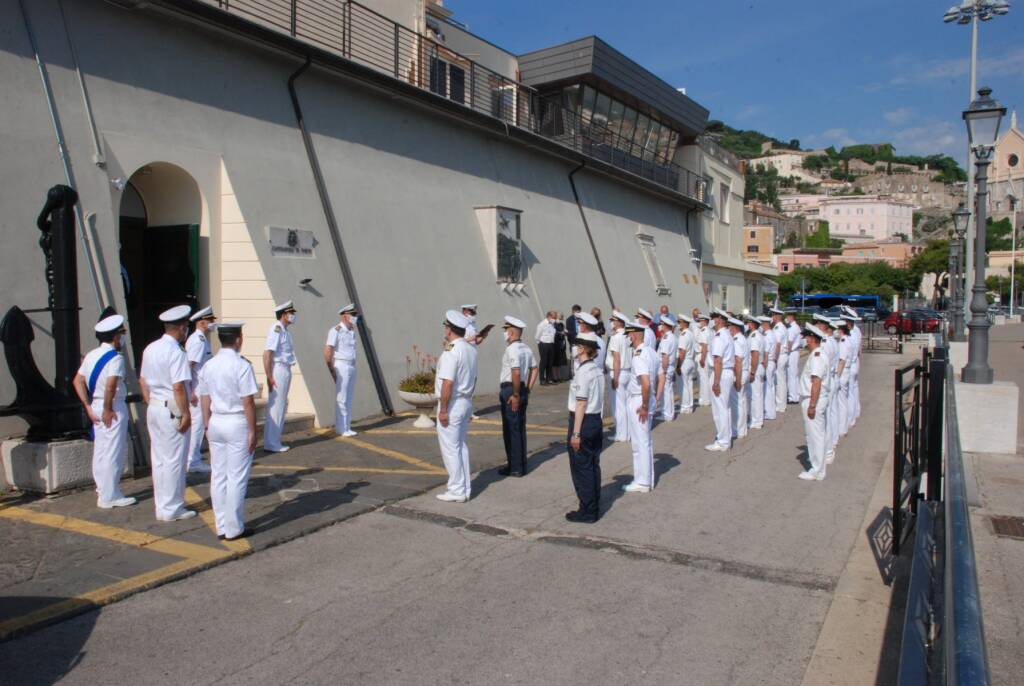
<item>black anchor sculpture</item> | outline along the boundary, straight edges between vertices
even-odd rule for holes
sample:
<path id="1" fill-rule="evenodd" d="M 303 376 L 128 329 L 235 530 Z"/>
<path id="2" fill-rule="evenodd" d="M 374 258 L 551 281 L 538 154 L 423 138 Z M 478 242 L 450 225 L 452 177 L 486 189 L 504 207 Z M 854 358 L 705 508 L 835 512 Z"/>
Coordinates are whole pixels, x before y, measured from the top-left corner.
<path id="1" fill-rule="evenodd" d="M 36 222 L 42 234 L 39 242 L 46 259 L 46 276 L 48 287 L 48 306 L 35 311 L 50 311 L 52 318 L 52 332 L 55 349 L 55 382 L 52 386 L 39 371 L 31 350 L 34 334 L 33 327 L 24 310 L 16 306 L 11 308 L 0 322 L 0 337 L 9 371 L 17 387 L 14 403 L 0 407 L 0 416 L 19 415 L 29 424 L 28 439 L 36 442 L 87 436 L 86 419 L 72 387 L 72 380 L 78 368 L 80 352 L 80 340 L 78 319 L 77 262 L 74 228 L 74 208 L 78 198 L 76 191 L 68 186 L 56 185 L 48 191 L 46 201 Z"/>

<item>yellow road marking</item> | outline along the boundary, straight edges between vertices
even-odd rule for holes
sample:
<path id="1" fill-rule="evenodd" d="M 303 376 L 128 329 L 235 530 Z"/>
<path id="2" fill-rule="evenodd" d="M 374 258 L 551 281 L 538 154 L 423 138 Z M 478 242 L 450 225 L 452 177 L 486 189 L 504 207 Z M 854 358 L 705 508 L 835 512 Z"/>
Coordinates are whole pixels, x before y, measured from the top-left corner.
<path id="1" fill-rule="evenodd" d="M 78 518 L 40 512 L 22 507 L 12 506 L 0 510 L 0 517 L 39 525 L 94 537 L 179 557 L 191 559 L 195 562 L 209 562 L 220 558 L 227 554 L 223 550 L 126 529 L 106 525 Z"/>
<path id="2" fill-rule="evenodd" d="M 425 461 L 398 451 L 385 448 L 354 438 L 349 437 L 335 436 L 333 440 L 340 442 L 348 443 L 385 456 L 419 467 L 428 472 L 440 475 L 446 475 L 447 473 L 444 469 Z M 323 435 L 333 434 L 333 430 L 330 429 L 319 432 Z"/>
<path id="3" fill-rule="evenodd" d="M 415 475 L 422 476 L 434 476 L 439 474 L 434 471 L 428 471 L 421 469 L 383 468 L 355 467 L 323 467 L 312 465 L 272 465 L 254 464 L 253 469 L 289 471 L 296 471 L 313 470 L 327 472 L 358 473 Z"/>
<path id="4" fill-rule="evenodd" d="M 392 429 L 371 429 L 361 432 L 365 434 L 378 435 L 436 435 L 435 431 L 431 430 L 411 429 L 412 430 Z M 471 436 L 502 436 L 502 432 L 493 430 L 470 430 L 466 433 Z M 531 430 L 534 435 L 564 435 L 564 431 L 549 428 L 539 429 L 540 428 Z"/>
<path id="5" fill-rule="evenodd" d="M 212 509 L 212 504 L 208 504 L 192 487 L 186 487 L 185 492 L 185 500 L 186 504 L 192 507 L 197 511 L 198 515 L 212 532 L 216 535 L 216 527 L 215 514 Z M 251 545 L 247 539 L 244 538 L 231 541 L 217 539 L 219 544 L 235 552 L 248 552 L 252 550 Z"/>

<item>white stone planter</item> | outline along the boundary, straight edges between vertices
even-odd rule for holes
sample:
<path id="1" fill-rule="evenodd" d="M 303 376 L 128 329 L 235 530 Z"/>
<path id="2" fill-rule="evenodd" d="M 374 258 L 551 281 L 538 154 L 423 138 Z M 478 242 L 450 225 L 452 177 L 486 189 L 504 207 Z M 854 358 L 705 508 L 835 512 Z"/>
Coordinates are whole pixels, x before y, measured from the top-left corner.
<path id="1" fill-rule="evenodd" d="M 399 394 L 403 401 L 415 407 L 420 413 L 418 418 L 414 423 L 414 427 L 424 429 L 434 428 L 435 424 L 428 414 L 437 406 L 437 396 L 432 393 L 416 393 L 403 391 L 399 390 Z"/>

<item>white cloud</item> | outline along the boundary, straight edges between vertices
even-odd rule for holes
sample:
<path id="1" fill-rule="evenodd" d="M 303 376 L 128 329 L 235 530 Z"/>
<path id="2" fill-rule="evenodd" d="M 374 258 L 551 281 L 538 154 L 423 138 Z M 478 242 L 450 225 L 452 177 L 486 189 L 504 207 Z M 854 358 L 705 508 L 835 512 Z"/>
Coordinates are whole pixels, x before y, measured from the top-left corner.
<path id="1" fill-rule="evenodd" d="M 909 155 L 947 154 L 956 158 L 961 158 L 966 148 L 963 127 L 958 122 L 934 120 L 919 125 L 892 130 L 882 134 L 885 140 L 892 142 L 898 154 Z"/>
<path id="2" fill-rule="evenodd" d="M 905 123 L 911 120 L 914 115 L 914 109 L 907 107 L 903 107 L 890 111 L 886 112 L 882 115 L 889 124 L 897 126 Z"/>
<path id="3" fill-rule="evenodd" d="M 767 108 L 764 104 L 751 104 L 745 106 L 739 110 L 734 117 L 735 120 L 740 121 L 748 121 L 757 118 L 766 112 Z"/>
<path id="4" fill-rule="evenodd" d="M 844 128 L 831 128 L 818 133 L 813 133 L 801 139 L 804 148 L 822 148 L 830 146 L 834 146 L 838 149 L 847 146 L 856 144 L 858 141 L 853 138 L 848 130 Z"/>
<path id="5" fill-rule="evenodd" d="M 874 92 L 888 88 L 897 88 L 912 84 L 940 80 L 949 80 L 967 77 L 969 70 L 969 58 L 963 58 L 936 60 L 922 63 L 902 57 L 891 62 L 890 69 L 899 74 L 884 81 L 867 84 L 863 89 L 868 92 Z M 977 66 L 977 72 L 980 84 L 990 77 L 1024 77 L 1024 48 L 1015 48 L 998 57 L 980 59 Z"/>

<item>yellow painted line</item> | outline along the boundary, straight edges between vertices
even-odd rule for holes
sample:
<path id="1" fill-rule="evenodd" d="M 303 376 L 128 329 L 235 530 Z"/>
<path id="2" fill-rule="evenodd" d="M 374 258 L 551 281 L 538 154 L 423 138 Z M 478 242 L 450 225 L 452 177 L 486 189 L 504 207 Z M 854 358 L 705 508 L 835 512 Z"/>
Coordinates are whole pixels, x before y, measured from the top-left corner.
<path id="1" fill-rule="evenodd" d="M 428 476 L 434 476 L 440 473 L 436 471 L 428 471 L 421 469 L 383 468 L 355 467 L 323 467 L 312 465 L 273 465 L 253 464 L 253 469 L 285 471 L 298 471 L 313 470 L 327 472 L 385 474 L 394 474 Z M 439 472 L 445 474 L 448 472 Z"/>
<path id="2" fill-rule="evenodd" d="M 396 429 L 374 429 L 367 430 L 361 433 L 375 435 L 427 435 L 436 436 L 436 431 L 415 429 L 408 430 Z M 475 436 L 502 436 L 502 431 L 486 430 L 469 430 L 466 435 Z M 564 435 L 566 431 L 562 431 L 549 428 L 539 429 L 531 430 L 536 435 Z"/>
<path id="3" fill-rule="evenodd" d="M 203 566 L 214 560 L 203 560 L 185 559 L 159 568 L 82 594 L 44 607 L 33 612 L 0 622 L 0 641 L 5 640 L 14 634 L 37 625 L 68 617 L 93 608 L 107 605 L 137 592 L 151 588 L 166 580 Z M 229 553 L 220 551 L 220 559 L 233 556 Z"/>
<path id="4" fill-rule="evenodd" d="M 220 558 L 227 554 L 223 550 L 126 529 L 111 526 L 77 518 L 41 512 L 14 506 L 0 510 L 0 517 L 25 522 L 89 536 L 179 557 L 191 559 L 195 562 L 209 562 Z"/>
<path id="5" fill-rule="evenodd" d="M 208 504 L 192 487 L 186 487 L 184 497 L 186 504 L 194 508 L 200 517 L 216 537 L 216 527 L 215 514 L 212 509 L 212 504 Z M 235 552 L 243 553 L 252 551 L 251 545 L 247 539 L 243 538 L 232 541 L 222 540 L 218 539 L 218 544 Z"/>
<path id="6" fill-rule="evenodd" d="M 425 461 L 398 451 L 385 448 L 354 438 L 348 438 L 340 436 L 335 436 L 333 440 L 354 445 L 362 448 L 421 468 L 429 472 L 441 475 L 446 475 L 447 473 L 444 469 Z M 333 434 L 333 430 L 325 430 L 320 432 L 322 435 Z"/>

